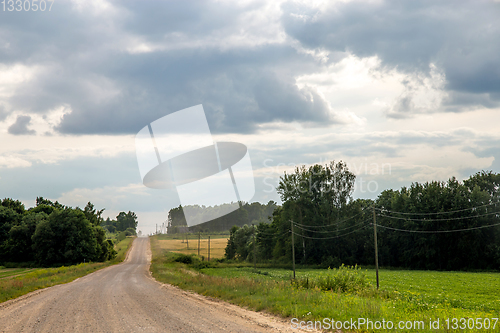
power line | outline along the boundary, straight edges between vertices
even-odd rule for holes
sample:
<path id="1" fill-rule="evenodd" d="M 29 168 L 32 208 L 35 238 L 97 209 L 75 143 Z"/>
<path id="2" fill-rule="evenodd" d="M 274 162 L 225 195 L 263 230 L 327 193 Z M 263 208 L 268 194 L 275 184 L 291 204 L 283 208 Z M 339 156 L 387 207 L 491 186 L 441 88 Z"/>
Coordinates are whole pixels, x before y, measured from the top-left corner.
<path id="1" fill-rule="evenodd" d="M 346 234 L 330 237 L 321 237 L 323 238 L 315 237 L 303 236 L 303 235 L 295 233 L 294 234 L 305 238 L 308 239 L 325 240 L 339 238 L 353 233 L 362 229 L 366 228 L 367 227 L 366 225 L 362 227 L 347 233 L 344 233 Z"/>
<path id="2" fill-rule="evenodd" d="M 403 232 L 416 233 L 426 233 L 430 234 L 441 233 L 447 233 L 460 232 L 474 230 L 492 227 L 500 225 L 500 223 L 495 223 L 497 224 L 488 225 L 484 226 L 474 227 L 462 229 L 442 230 L 433 231 L 427 230 L 412 230 L 395 228 L 383 226 L 379 224 L 375 224 L 379 227 L 386 229 Z"/>
<path id="3" fill-rule="evenodd" d="M 278 233 L 269 233 L 261 232 L 257 230 L 257 235 L 261 235 L 276 236 L 282 235 L 286 234 L 290 232 L 290 230 L 288 230 Z"/>
<path id="4" fill-rule="evenodd" d="M 464 209 L 459 210 L 440 212 L 422 213 L 414 212 L 416 213 L 402 212 L 392 211 L 387 209 L 374 207 L 374 209 L 375 209 L 382 212 L 387 212 L 396 214 L 409 215 L 434 215 L 445 214 L 449 214 L 466 211 L 473 210 L 484 207 L 492 205 L 496 205 L 497 204 L 492 202 L 492 203 L 485 204 L 480 206 L 472 207 Z"/>
<path id="5" fill-rule="evenodd" d="M 311 228 L 322 228 L 327 227 L 336 226 L 341 223 L 348 221 L 360 215 L 364 212 L 365 208 L 363 208 L 362 211 L 350 217 L 340 221 L 338 221 L 332 224 L 324 225 L 306 225 L 293 222 L 295 226 L 299 226 Z"/>
<path id="6" fill-rule="evenodd" d="M 433 219 L 427 219 L 423 218 L 419 219 L 402 217 L 392 216 L 381 214 L 376 214 L 379 216 L 395 219 L 413 221 L 444 221 L 459 220 L 470 219 L 487 216 L 496 214 L 500 214 L 500 212 L 491 212 L 493 213 L 488 213 L 479 215 L 460 217 L 449 218 Z"/>
<path id="7" fill-rule="evenodd" d="M 304 231 L 306 231 L 316 233 L 329 233 L 336 232 L 340 231 L 347 230 L 365 223 L 371 219 L 369 219 L 356 224 L 355 224 L 345 228 L 336 230 L 328 230 L 324 231 L 318 230 L 312 230 L 305 228 L 303 228 L 298 225 L 294 223 L 295 226 L 300 229 Z"/>

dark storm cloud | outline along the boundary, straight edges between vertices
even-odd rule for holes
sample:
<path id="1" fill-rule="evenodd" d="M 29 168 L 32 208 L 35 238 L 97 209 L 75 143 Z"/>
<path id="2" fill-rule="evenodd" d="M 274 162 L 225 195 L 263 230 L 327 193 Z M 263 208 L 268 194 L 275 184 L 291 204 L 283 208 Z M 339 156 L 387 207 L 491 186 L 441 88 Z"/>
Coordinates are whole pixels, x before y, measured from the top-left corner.
<path id="1" fill-rule="evenodd" d="M 36 132 L 27 128 L 31 121 L 31 117 L 29 116 L 23 115 L 25 116 L 18 116 L 15 123 L 11 125 L 8 129 L 8 133 L 15 135 L 32 135 L 36 134 Z"/>
<path id="2" fill-rule="evenodd" d="M 448 103 L 452 104 L 451 111 L 457 111 L 457 107 L 463 102 L 464 96 L 456 93 L 467 93 L 471 102 L 490 107 L 498 106 L 500 87 L 500 45 L 498 41 L 500 37 L 500 3 L 491 1 L 405 1 L 389 0 L 380 2 L 364 3 L 357 1 L 335 3 L 323 11 L 291 2 L 283 5 L 284 14 L 281 18 L 287 33 L 301 42 L 311 48 L 325 48 L 329 50 L 349 52 L 361 57 L 377 55 L 382 61 L 382 65 L 409 73 L 417 71 L 429 72 L 429 64 L 433 63 L 445 72 L 447 83 L 446 89 L 455 93 Z M 408 112 L 409 104 L 401 99 L 401 113 Z M 472 98 L 471 94 L 480 96 Z"/>
<path id="3" fill-rule="evenodd" d="M 210 32 L 215 30 L 227 28 L 236 24 L 242 14 L 244 14 L 249 10 L 254 9 L 255 5 L 239 6 L 235 3 L 230 2 L 224 3 L 209 1 L 179 1 L 174 4 L 167 1 L 147 0 L 139 1 L 131 0 L 123 1 L 113 1 L 114 4 L 127 10 L 129 14 L 124 26 L 128 30 L 138 34 L 146 36 L 153 40 L 162 40 L 166 34 L 175 32 L 187 34 L 190 36 L 205 36 Z"/>
<path id="4" fill-rule="evenodd" d="M 273 121 L 300 121 L 321 124 L 329 124 L 337 120 L 330 114 L 326 101 L 313 90 L 308 88 L 298 89 L 292 75 L 275 73 L 275 66 L 289 66 L 300 71 L 311 65 L 304 65 L 300 62 L 309 62 L 308 56 L 298 55 L 293 48 L 280 46 L 266 46 L 258 48 L 243 50 L 220 51 L 216 49 L 194 50 L 171 52 L 158 52 L 143 54 L 125 54 L 117 55 L 112 63 L 105 63 L 98 66 L 110 65 L 105 68 L 100 68 L 99 73 L 113 79 L 122 93 L 106 102 L 94 105 L 89 98 L 79 103 L 73 103 L 73 113 L 66 115 L 57 130 L 66 133 L 105 133 L 112 132 L 133 133 L 152 121 L 167 114 L 198 104 L 203 104 L 210 126 L 214 132 L 249 132 L 254 130 L 257 124 Z"/>
<path id="5" fill-rule="evenodd" d="M 114 8 L 100 12 L 91 9 L 92 2 L 85 2 L 82 9 L 68 1 L 55 1 L 51 12 L 4 12 L 0 21 L 0 63 L 6 65 L 21 64 L 38 68 L 33 78 L 22 84 L 6 101 L 9 107 L 0 115 L 0 119 L 15 109 L 24 113 L 45 113 L 62 105 L 72 110 L 55 129 L 60 132 L 71 134 L 109 134 L 134 133 L 150 122 L 169 113 L 203 103 L 212 132 L 254 132 L 258 125 L 275 121 L 289 122 L 297 121 L 309 126 L 322 126 L 339 122 L 326 101 L 312 87 L 297 88 L 295 77 L 321 71 L 322 67 L 312 56 L 299 52 L 285 43 L 275 42 L 233 44 L 227 37 L 234 31 L 239 31 L 249 12 L 262 10 L 264 2 L 245 5 L 205 1 L 168 2 L 168 1 L 111 1 Z M 335 5 L 323 12 L 301 5 L 283 4 L 282 25 L 287 33 L 309 49 L 322 48 L 364 56 L 378 55 L 386 67 L 408 72 L 429 71 L 429 63 L 433 63 L 446 74 L 449 98 L 442 107 L 451 111 L 460 111 L 463 106 L 496 107 L 500 101 L 499 44 L 498 3 L 480 2 L 475 3 L 390 1 L 379 4 L 366 4 L 355 1 Z M 392 117 L 405 117 L 413 112 L 411 93 L 400 100 Z M 159 47 L 148 53 L 132 53 L 127 50 L 142 43 Z"/>
<path id="6" fill-rule="evenodd" d="M 302 89 L 297 88 L 294 77 L 317 66 L 310 56 L 299 53 L 287 45 L 233 46 L 223 50 L 217 46 L 185 47 L 169 49 L 173 45 L 165 41 L 166 36 L 180 34 L 187 45 L 192 41 L 202 40 L 212 32 L 237 26 L 240 16 L 255 8 L 251 6 L 240 6 L 202 2 L 116 1 L 114 11 L 93 16 L 91 11 L 79 11 L 68 2 L 55 3 L 52 12 L 39 15 L 32 13 L 11 17 L 0 24 L 0 40 L 9 45 L 8 50 L 0 60 L 7 64 L 15 61 L 43 67 L 32 80 L 22 85 L 8 101 L 14 109 L 29 113 L 43 113 L 62 105 L 71 107 L 72 113 L 66 114 L 56 130 L 67 134 L 134 133 L 152 121 L 169 113 L 203 103 L 212 132 L 253 132 L 258 124 L 274 121 L 299 121 L 316 125 L 326 125 L 336 122 L 326 101 L 313 89 L 307 87 Z M 149 43 L 159 43 L 167 48 L 148 53 L 132 54 L 126 51 L 128 38 L 136 37 Z"/>

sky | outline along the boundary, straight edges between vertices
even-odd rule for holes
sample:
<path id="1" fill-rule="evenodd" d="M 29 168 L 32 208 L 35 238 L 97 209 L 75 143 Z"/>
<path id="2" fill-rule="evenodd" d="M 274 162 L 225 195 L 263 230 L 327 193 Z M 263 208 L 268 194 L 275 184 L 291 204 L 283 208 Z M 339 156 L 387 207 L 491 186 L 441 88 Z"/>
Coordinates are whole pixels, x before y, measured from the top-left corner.
<path id="1" fill-rule="evenodd" d="M 158 1 L 54 0 L 43 11 L 0 5 L 0 197 L 16 198 L 32 208 L 38 196 L 81 208 L 90 200 L 98 209 L 105 208 L 104 216 L 113 218 L 121 211 L 136 211 L 142 233 L 149 233 L 166 220 L 168 210 L 180 204 L 176 191 L 152 189 L 143 186 L 135 151 L 135 135 L 152 121 L 174 112 L 202 103 L 214 141 L 236 141 L 247 146 L 255 179 L 255 195 L 251 201 L 281 201 L 275 189 L 280 176 L 298 166 L 343 160 L 357 176 L 354 198 L 376 198 L 381 191 L 433 180 L 445 181 L 454 176 L 461 180 L 481 170 L 500 172 L 500 25 L 500 1 L 381 1 L 377 0 L 309 1 Z"/>

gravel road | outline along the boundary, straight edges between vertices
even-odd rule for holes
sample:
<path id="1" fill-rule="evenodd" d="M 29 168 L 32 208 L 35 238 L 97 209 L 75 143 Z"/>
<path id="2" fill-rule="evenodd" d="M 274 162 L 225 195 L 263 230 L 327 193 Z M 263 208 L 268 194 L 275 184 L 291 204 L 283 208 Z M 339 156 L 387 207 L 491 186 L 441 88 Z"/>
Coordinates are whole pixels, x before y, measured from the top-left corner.
<path id="1" fill-rule="evenodd" d="M 24 296 L 0 304 L 0 332 L 69 332 L 73 333 L 86 332 L 298 332 L 290 328 L 290 321 L 251 311 L 220 301 L 215 301 L 199 295 L 183 291 L 175 287 L 156 282 L 149 274 L 149 266 L 151 255 L 148 238 L 136 238 L 127 258 L 123 263 L 103 269 L 69 283 L 33 292 Z"/>

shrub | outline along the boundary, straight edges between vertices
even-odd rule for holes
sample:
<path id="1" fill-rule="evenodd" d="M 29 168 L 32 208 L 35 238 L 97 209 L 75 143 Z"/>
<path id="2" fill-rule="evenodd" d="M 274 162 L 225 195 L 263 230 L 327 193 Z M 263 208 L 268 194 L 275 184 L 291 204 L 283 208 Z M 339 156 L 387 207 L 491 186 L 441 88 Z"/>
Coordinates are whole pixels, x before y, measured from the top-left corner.
<path id="1" fill-rule="evenodd" d="M 371 286 L 366 277 L 366 274 L 357 266 L 345 266 L 343 264 L 337 269 L 328 269 L 328 273 L 324 276 L 309 280 L 309 278 L 298 279 L 294 283 L 298 286 L 304 288 L 318 288 L 322 290 L 330 291 L 354 293 L 363 291 L 369 289 Z"/>
<path id="2" fill-rule="evenodd" d="M 125 231 L 123 231 L 119 233 L 118 234 L 116 238 L 117 242 L 119 242 L 125 239 L 126 238 L 126 234 Z"/>
<path id="3" fill-rule="evenodd" d="M 128 236 L 136 236 L 137 234 L 135 229 L 133 228 L 128 228 L 124 231 L 127 237 Z"/>
<path id="4" fill-rule="evenodd" d="M 189 265 L 200 262 L 199 261 L 199 259 L 193 255 L 179 254 L 173 259 L 173 261 L 183 263 Z"/>

